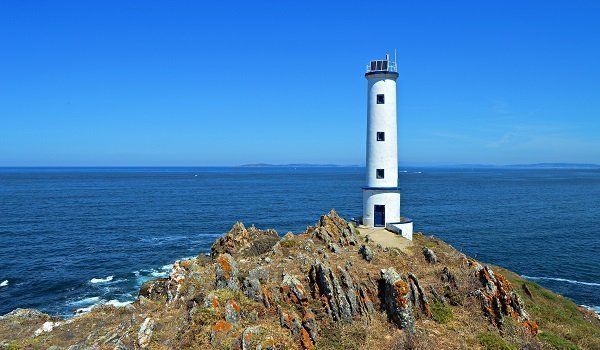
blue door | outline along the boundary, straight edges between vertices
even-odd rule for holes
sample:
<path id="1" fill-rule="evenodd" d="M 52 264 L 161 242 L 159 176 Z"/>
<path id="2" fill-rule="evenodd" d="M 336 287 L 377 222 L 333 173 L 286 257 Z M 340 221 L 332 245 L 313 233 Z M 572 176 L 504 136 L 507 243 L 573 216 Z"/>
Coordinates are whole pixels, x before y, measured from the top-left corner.
<path id="1" fill-rule="evenodd" d="M 385 205 L 375 205 L 374 208 L 374 226 L 379 227 L 381 227 L 385 226 Z"/>

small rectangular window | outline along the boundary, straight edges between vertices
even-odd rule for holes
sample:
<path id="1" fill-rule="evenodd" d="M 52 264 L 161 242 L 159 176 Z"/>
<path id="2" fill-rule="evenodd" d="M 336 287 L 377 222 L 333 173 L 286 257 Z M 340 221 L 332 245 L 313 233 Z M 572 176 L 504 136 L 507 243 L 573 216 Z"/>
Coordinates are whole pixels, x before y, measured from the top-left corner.
<path id="1" fill-rule="evenodd" d="M 384 169 L 376 169 L 376 178 L 379 179 L 383 179 L 384 177 Z"/>
<path id="2" fill-rule="evenodd" d="M 385 132 L 377 132 L 377 141 L 385 141 Z"/>
<path id="3" fill-rule="evenodd" d="M 378 94 L 377 97 L 377 104 L 383 104 L 385 103 L 385 99 L 384 94 Z"/>

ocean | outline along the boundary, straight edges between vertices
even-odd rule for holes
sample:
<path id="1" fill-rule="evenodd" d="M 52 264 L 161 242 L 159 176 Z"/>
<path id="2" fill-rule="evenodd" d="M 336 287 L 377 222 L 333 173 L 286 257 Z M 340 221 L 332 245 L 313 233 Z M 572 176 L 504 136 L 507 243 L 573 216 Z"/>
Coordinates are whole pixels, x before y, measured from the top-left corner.
<path id="1" fill-rule="evenodd" d="M 68 317 L 100 303 L 125 304 L 135 299 L 140 285 L 150 279 L 167 275 L 174 260 L 207 253 L 213 241 L 238 221 L 261 228 L 274 228 L 281 234 L 302 232 L 333 207 L 346 219 L 361 216 L 364 169 L 357 167 L 285 167 L 161 168 L 0 168 L 0 316 L 16 308 L 37 308 L 50 314 Z M 600 310 L 600 170 L 539 170 L 410 168 L 401 170 L 402 214 L 415 220 L 415 230 L 436 236 L 476 259 L 510 269 L 580 304 Z"/>

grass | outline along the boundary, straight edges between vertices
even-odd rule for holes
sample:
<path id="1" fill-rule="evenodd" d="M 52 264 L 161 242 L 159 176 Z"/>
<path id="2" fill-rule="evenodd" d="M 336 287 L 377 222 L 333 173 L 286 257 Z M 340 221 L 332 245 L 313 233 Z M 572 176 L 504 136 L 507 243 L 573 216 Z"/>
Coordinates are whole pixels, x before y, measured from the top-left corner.
<path id="1" fill-rule="evenodd" d="M 290 248 L 294 247 L 297 243 L 295 240 L 283 240 L 279 242 L 280 246 L 286 248 Z"/>
<path id="2" fill-rule="evenodd" d="M 550 332 L 543 332 L 538 335 L 540 340 L 550 345 L 555 349 L 560 350 L 576 350 L 580 349 L 576 345 L 569 341 L 561 337 L 557 336 Z"/>
<path id="3" fill-rule="evenodd" d="M 539 323 L 541 332 L 539 336 L 540 341 L 549 345 L 555 349 L 600 349 L 600 321 L 588 318 L 587 320 L 578 306 L 569 300 L 545 289 L 536 283 L 525 280 L 510 271 L 499 269 L 503 275 L 507 277 L 525 303 L 526 308 L 532 319 Z M 526 296 L 522 288 L 524 283 L 531 293 L 532 297 Z"/>
<path id="4" fill-rule="evenodd" d="M 453 320 L 454 318 L 453 312 L 451 307 L 439 301 L 436 301 L 430 306 L 433 318 L 435 321 L 441 324 L 445 324 Z"/>
<path id="5" fill-rule="evenodd" d="M 478 335 L 477 339 L 482 347 L 486 350 L 517 350 L 517 348 L 507 342 L 498 335 L 490 332 L 486 332 Z"/>

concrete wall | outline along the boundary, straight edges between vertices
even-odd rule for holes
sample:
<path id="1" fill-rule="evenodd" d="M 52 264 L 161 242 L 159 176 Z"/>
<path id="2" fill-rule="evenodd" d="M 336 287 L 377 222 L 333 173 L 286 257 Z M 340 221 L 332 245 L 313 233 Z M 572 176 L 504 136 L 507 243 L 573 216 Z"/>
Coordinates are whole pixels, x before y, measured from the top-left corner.
<path id="1" fill-rule="evenodd" d="M 366 182 L 368 187 L 398 187 L 397 126 L 396 103 L 396 75 L 388 74 L 376 74 L 367 76 L 368 82 L 367 137 Z M 385 169 L 385 179 L 376 179 L 376 169 Z M 384 94 L 385 98 L 385 104 L 377 104 L 377 94 Z M 385 141 L 377 141 L 377 132 L 385 132 Z"/>
<path id="2" fill-rule="evenodd" d="M 412 220 L 407 222 L 399 223 L 388 223 L 385 228 L 389 230 L 396 233 L 407 239 L 412 240 L 413 238 L 413 224 Z"/>
<path id="3" fill-rule="evenodd" d="M 363 225 L 370 227 L 374 227 L 374 205 L 385 205 L 385 216 L 386 222 L 400 222 L 400 195 L 399 191 L 363 190 Z"/>

